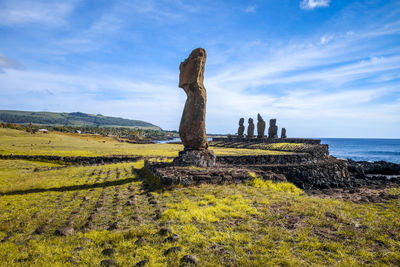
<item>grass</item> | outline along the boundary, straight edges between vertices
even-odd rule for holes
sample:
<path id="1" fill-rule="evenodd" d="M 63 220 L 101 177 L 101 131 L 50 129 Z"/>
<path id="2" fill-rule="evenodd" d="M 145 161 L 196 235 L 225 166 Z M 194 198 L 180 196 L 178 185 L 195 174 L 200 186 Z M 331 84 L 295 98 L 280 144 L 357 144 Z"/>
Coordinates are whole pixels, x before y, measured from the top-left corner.
<path id="1" fill-rule="evenodd" d="M 69 156 L 99 156 L 122 155 L 130 155 L 150 157 L 156 157 L 160 156 L 169 157 L 176 157 L 179 151 L 183 150 L 183 146 L 178 144 L 136 144 L 122 143 L 117 141 L 112 138 L 93 135 L 84 135 L 53 132 L 46 134 L 41 133 L 33 134 L 12 129 L 0 128 L 0 154 L 5 154 L 44 155 Z M 251 155 L 255 154 L 262 155 L 267 155 L 284 154 L 289 152 L 281 152 L 265 150 L 249 149 L 217 148 L 211 148 L 219 155 Z"/>
<path id="2" fill-rule="evenodd" d="M 181 257 L 188 254 L 196 256 L 200 266 L 236 266 L 315 265 L 356 266 L 361 265 L 398 266 L 400 262 L 400 199 L 395 199 L 384 203 L 362 204 L 310 197 L 290 183 L 275 183 L 255 177 L 249 183 L 224 185 L 204 185 L 163 191 L 158 185 L 150 190 L 147 186 L 153 178 L 143 169 L 143 161 L 93 166 L 60 166 L 56 164 L 17 160 L 0 160 L 0 266 L 72 266 L 76 264 L 84 266 L 99 266 L 102 260 L 114 259 L 119 266 L 132 266 L 141 261 L 148 260 L 147 266 L 179 266 Z M 72 148 L 71 153 L 83 143 L 90 142 L 97 146 L 91 150 L 85 146 L 81 149 L 86 152 L 103 153 L 100 148 L 111 149 L 112 145 L 67 135 L 60 135 L 61 141 L 68 141 Z M 158 149 L 153 144 L 150 149 L 141 151 L 163 158 L 169 150 L 164 147 Z M 172 242 L 158 232 L 165 226 L 180 237 Z M 57 236 L 54 231 L 67 226 L 73 227 L 76 231 L 68 236 Z M 12 141 L 16 147 L 23 147 L 24 138 L 19 139 L 14 136 Z M 128 144 L 123 144 L 122 150 L 138 153 Z M 115 253 L 110 256 L 103 255 L 102 250 L 112 248 Z M 180 246 L 180 251 L 166 254 L 168 248 Z M 393 188 L 391 194 L 400 194 L 400 188 Z M 0 141 L 2 148 L 10 139 L 5 143 L 2 135 Z M 45 146 L 38 141 L 39 152 Z M 32 138 L 43 138 L 38 135 Z"/>

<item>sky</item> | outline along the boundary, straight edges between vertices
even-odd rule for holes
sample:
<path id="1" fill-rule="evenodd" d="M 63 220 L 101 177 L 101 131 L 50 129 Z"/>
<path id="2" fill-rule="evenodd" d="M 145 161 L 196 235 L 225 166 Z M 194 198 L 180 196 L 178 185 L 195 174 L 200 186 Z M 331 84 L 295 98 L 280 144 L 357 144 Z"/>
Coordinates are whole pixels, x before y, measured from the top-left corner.
<path id="1" fill-rule="evenodd" d="M 100 0 L 0 0 L 0 109 L 65 112 L 81 112 L 148 121 L 167 130 L 177 130 L 186 98 L 184 91 L 178 87 L 179 65 L 195 48 L 201 47 L 207 50 L 204 85 L 207 91 L 207 133 L 233 134 L 237 132 L 239 117 L 256 119 L 259 112 L 266 121 L 276 117 L 278 128 L 285 127 L 289 137 L 400 138 L 400 1 L 363 0 L 228 0 L 139 0 L 116 1 Z"/>

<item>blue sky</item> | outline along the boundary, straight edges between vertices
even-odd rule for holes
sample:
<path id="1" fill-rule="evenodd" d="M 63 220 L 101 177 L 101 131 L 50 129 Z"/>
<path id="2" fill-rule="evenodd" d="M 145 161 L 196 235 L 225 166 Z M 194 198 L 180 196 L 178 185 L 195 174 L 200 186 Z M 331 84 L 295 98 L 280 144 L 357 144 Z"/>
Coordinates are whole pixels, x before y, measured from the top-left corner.
<path id="1" fill-rule="evenodd" d="M 208 93 L 207 114 L 207 131 L 211 133 L 236 133 L 239 117 L 256 117 L 259 112 L 265 120 L 277 118 L 278 127 L 286 127 L 288 137 L 367 137 L 400 138 L 400 1 L 286 0 L 219 1 L 215 0 L 124 1 L 42 0 L 0 0 L 0 109 L 69 112 L 77 111 L 149 121 L 166 129 L 178 129 L 181 115 L 186 97 L 182 89 L 178 88 L 179 65 L 195 47 L 204 47 L 208 54 L 204 83 Z"/>

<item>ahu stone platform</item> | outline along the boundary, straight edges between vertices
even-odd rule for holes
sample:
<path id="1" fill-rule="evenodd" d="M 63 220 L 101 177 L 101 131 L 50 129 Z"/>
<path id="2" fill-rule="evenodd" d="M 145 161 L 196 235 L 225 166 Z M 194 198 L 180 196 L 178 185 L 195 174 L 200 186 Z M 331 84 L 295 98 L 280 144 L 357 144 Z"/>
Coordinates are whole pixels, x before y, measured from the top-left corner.
<path id="1" fill-rule="evenodd" d="M 247 138 L 249 137 L 229 136 L 226 137 L 214 137 L 213 136 L 212 141 L 221 142 L 241 142 L 262 143 L 293 143 L 314 144 L 320 144 L 321 140 L 320 139 L 298 138 L 269 138 L 265 137 L 261 138 L 255 137 Z"/>

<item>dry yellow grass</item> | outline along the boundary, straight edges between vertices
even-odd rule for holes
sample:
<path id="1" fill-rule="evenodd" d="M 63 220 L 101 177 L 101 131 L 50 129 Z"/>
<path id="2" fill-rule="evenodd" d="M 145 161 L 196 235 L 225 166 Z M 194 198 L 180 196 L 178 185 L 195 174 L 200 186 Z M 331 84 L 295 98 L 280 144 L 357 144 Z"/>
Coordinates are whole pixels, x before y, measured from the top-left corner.
<path id="1" fill-rule="evenodd" d="M 55 132 L 51 132 L 47 134 L 40 133 L 32 134 L 26 132 L 10 129 L 0 128 L 0 154 L 6 154 L 43 155 L 72 156 L 98 156 L 121 155 L 132 155 L 152 157 L 176 157 L 179 151 L 183 150 L 183 146 L 178 144 L 134 144 L 118 142 L 112 138 L 99 136 L 89 135 L 67 134 Z M 280 152 L 264 150 L 250 149 L 213 148 L 217 155 L 247 155 L 260 154 L 264 155 L 277 154 L 283 154 L 288 152 Z"/>

